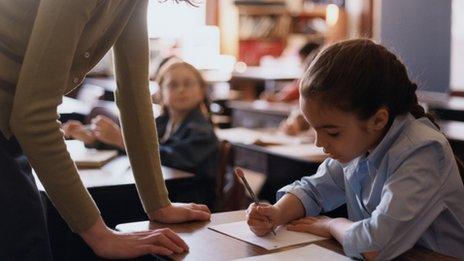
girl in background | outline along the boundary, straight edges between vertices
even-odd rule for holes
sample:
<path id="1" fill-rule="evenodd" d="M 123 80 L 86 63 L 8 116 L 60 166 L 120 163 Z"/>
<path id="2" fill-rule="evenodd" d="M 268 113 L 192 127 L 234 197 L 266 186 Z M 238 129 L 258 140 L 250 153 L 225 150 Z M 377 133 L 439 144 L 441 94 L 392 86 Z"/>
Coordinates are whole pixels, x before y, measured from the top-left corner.
<path id="1" fill-rule="evenodd" d="M 159 142 L 160 157 L 162 165 L 191 172 L 195 174 L 200 184 L 204 188 L 199 196 L 199 201 L 212 207 L 215 197 L 215 183 L 217 168 L 217 157 L 219 150 L 219 143 L 215 134 L 213 126 L 209 116 L 209 104 L 206 94 L 207 86 L 199 71 L 189 64 L 178 60 L 173 60 L 161 66 L 157 79 L 160 88 L 158 100 L 161 100 L 162 110 L 161 115 L 156 118 L 156 124 Z M 64 124 L 63 128 L 66 136 L 84 141 L 87 146 L 94 146 L 98 143 L 103 143 L 124 150 L 124 143 L 120 128 L 117 123 L 105 116 L 99 115 L 92 120 L 93 130 L 88 130 L 80 122 L 72 121 Z"/>

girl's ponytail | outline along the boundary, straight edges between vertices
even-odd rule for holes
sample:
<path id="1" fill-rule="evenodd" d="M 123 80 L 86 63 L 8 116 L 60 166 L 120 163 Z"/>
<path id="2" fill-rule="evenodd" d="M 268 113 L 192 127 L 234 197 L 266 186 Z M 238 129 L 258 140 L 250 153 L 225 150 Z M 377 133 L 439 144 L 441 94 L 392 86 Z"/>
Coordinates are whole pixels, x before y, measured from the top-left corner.
<path id="1" fill-rule="evenodd" d="M 408 92 L 411 98 L 410 108 L 409 112 L 417 119 L 418 118 L 427 117 L 439 130 L 440 128 L 435 117 L 430 113 L 426 112 L 423 107 L 419 104 L 416 92 L 417 88 L 417 84 L 412 82 L 411 81 L 409 88 L 410 89 Z"/>

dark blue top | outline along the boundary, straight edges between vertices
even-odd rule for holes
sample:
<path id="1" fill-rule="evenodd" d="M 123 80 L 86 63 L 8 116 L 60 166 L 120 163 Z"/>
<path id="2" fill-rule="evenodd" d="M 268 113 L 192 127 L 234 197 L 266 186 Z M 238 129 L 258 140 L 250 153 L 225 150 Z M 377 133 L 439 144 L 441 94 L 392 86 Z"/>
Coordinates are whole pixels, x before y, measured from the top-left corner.
<path id="1" fill-rule="evenodd" d="M 171 167 L 187 171 L 194 173 L 197 177 L 204 178 L 214 178 L 218 168 L 218 164 L 219 142 L 215 134 L 213 126 L 209 119 L 205 117 L 199 108 L 193 110 L 184 120 L 174 133 L 165 141 L 160 140 L 165 134 L 169 119 L 169 115 L 165 114 L 156 118 L 156 125 L 158 133 L 158 137 L 160 144 L 159 148 L 162 165 Z"/>

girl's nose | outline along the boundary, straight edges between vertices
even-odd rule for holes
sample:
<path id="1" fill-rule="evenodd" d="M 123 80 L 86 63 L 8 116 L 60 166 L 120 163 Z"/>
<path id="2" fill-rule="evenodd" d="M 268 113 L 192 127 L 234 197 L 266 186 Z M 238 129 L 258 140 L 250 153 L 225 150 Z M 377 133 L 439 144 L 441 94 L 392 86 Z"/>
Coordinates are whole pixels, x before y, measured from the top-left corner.
<path id="1" fill-rule="evenodd" d="M 185 85 L 181 85 L 178 87 L 178 91 L 181 92 L 185 92 L 183 91 L 187 90 L 187 87 Z"/>
<path id="2" fill-rule="evenodd" d="M 322 138 L 321 140 L 319 136 L 316 132 L 315 137 L 315 139 L 314 144 L 318 147 L 323 147 L 324 145 L 322 141 Z"/>

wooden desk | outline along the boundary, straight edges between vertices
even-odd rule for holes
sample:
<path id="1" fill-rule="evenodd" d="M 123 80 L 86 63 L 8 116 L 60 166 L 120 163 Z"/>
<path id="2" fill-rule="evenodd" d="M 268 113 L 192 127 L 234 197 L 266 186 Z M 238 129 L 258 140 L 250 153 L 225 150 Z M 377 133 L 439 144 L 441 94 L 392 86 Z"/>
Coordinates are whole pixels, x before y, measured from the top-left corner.
<path id="1" fill-rule="evenodd" d="M 128 222 L 146 220 L 147 218 L 140 201 L 132 172 L 128 167 L 129 163 L 127 156 L 120 156 L 105 165 L 100 169 L 89 169 L 79 170 L 79 174 L 82 181 L 96 203 L 106 224 L 112 228 L 123 222 Z M 77 234 L 72 233 L 51 202 L 48 198 L 41 183 L 34 174 L 35 179 L 41 194 L 42 201 L 45 209 L 46 217 L 54 260 L 102 260 L 93 254 L 93 252 L 83 241 Z M 197 193 L 196 187 L 196 181 L 193 174 L 179 170 L 166 167 L 162 167 L 163 174 L 171 201 L 182 202 L 189 202 L 194 201 Z"/>
<path id="2" fill-rule="evenodd" d="M 423 103 L 427 104 L 429 111 L 434 112 L 439 118 L 443 120 L 464 121 L 464 97 L 460 97 L 450 96 L 448 94 L 432 92 L 424 91 L 418 91 L 417 93 L 419 101 Z"/>
<path id="3" fill-rule="evenodd" d="M 289 142 L 288 144 L 265 146 L 256 145 L 248 142 L 250 133 L 237 134 L 233 129 L 216 130 L 218 138 L 222 140 L 227 140 L 232 146 L 231 152 L 232 158 L 232 165 L 252 170 L 266 175 L 266 179 L 257 197 L 264 199 L 272 203 L 275 202 L 275 192 L 282 187 L 306 176 L 316 173 L 318 166 L 326 157 L 322 150 L 309 143 L 297 144 L 291 144 L 295 139 L 283 139 Z M 248 130 L 258 136 L 264 137 L 269 134 L 264 130 L 255 130 Z M 260 131 L 263 134 L 259 135 Z"/>
<path id="4" fill-rule="evenodd" d="M 63 99 L 62 104 L 58 105 L 57 112 L 59 113 L 60 117 L 60 121 L 64 123 L 65 122 L 69 120 L 75 120 L 83 122 L 85 118 L 90 112 L 92 108 L 92 105 L 76 99 L 64 96 Z"/>
<path id="5" fill-rule="evenodd" d="M 461 159 L 463 162 L 464 160 L 464 122 L 454 121 L 438 121 L 439 126 L 440 124 L 441 129 L 448 139 L 455 155 Z"/>
<path id="6" fill-rule="evenodd" d="M 453 141 L 464 142 L 464 122 L 456 121 L 449 121 L 441 120 L 437 122 L 443 132 L 450 141 Z"/>
<path id="7" fill-rule="evenodd" d="M 98 86 L 102 88 L 103 88 L 104 92 L 102 99 L 103 100 L 110 101 L 114 101 L 114 94 L 117 88 L 116 80 L 112 77 L 106 77 L 98 78 L 90 77 L 86 77 L 83 83 L 81 88 L 85 88 L 87 87 L 92 88 L 91 84 L 92 85 Z M 158 89 L 158 85 L 155 81 L 150 81 L 149 83 L 150 93 L 155 93 Z"/>
<path id="8" fill-rule="evenodd" d="M 298 109 L 299 105 L 295 103 L 290 104 L 286 103 L 275 103 L 258 100 L 256 101 L 231 101 L 227 102 L 226 106 L 231 109 L 232 118 L 231 123 L 232 127 L 261 128 L 274 128 L 278 127 L 280 123 L 288 117 L 292 111 Z"/>
<path id="9" fill-rule="evenodd" d="M 129 161 L 127 156 L 119 156 L 112 160 L 101 168 L 99 169 L 79 169 L 79 175 L 85 187 L 90 190 L 107 187 L 131 185 L 135 185 L 134 177 L 130 167 Z M 163 177 L 167 185 L 185 179 L 192 179 L 195 175 L 184 171 L 162 166 Z M 34 175 L 39 191 L 46 192 L 35 174 Z"/>
<path id="10" fill-rule="evenodd" d="M 171 225 L 156 223 L 151 223 L 147 221 L 123 224 L 116 226 L 117 229 L 124 232 L 163 228 L 167 227 L 172 229 L 182 237 L 190 247 L 190 252 L 168 257 L 158 256 L 162 260 L 227 260 L 271 253 L 295 248 L 295 246 L 273 251 L 269 251 L 264 249 L 213 231 L 207 228 L 208 226 L 234 222 L 245 220 L 245 212 L 243 211 L 226 212 L 213 214 L 210 222 L 197 222 Z M 401 255 L 397 260 L 456 260 L 452 258 L 423 248 L 414 248 Z M 314 243 L 320 246 L 341 254 L 343 254 L 342 247 L 337 241 L 331 239 Z"/>
<path id="11" fill-rule="evenodd" d="M 113 227 L 118 223 L 145 219 L 146 215 L 140 202 L 135 183 L 134 177 L 131 170 L 127 156 L 119 156 L 99 169 L 83 169 L 79 170 L 79 175 L 84 185 L 88 190 L 97 204 L 107 225 Z M 181 202 L 187 202 L 194 201 L 198 192 L 194 189 L 196 186 L 196 181 L 194 178 L 194 174 L 179 170 L 163 166 L 162 169 L 164 179 L 169 192 L 169 196 L 172 201 Z M 51 219 L 61 219 L 60 215 L 55 215 L 56 210 L 51 202 L 48 198 L 42 185 L 35 174 L 34 175 L 38 188 L 45 203 L 46 211 L 51 213 Z"/>
<path id="12" fill-rule="evenodd" d="M 266 175 L 266 179 L 258 195 L 259 198 L 274 203 L 276 191 L 284 186 L 309 175 L 315 174 L 324 157 L 323 155 L 315 155 L 297 156 L 286 153 L 294 149 L 294 145 L 273 146 L 265 147 L 250 144 L 232 143 L 233 166 L 241 167 L 262 173 Z M 301 148 L 304 147 L 303 152 L 311 153 L 313 145 L 306 144 L 297 146 Z"/>
<path id="13" fill-rule="evenodd" d="M 241 72 L 234 71 L 232 74 L 232 78 L 246 79 L 268 81 L 289 81 L 299 79 L 303 73 L 303 70 L 299 68 L 295 68 L 291 69 L 278 67 L 269 67 L 251 66 L 247 67 L 245 71 Z"/>
<path id="14" fill-rule="evenodd" d="M 244 99 L 256 99 L 261 91 L 266 90 L 266 91 L 275 92 L 279 90 L 283 85 L 301 77 L 303 71 L 299 68 L 266 67 L 261 67 L 247 67 L 245 71 L 241 72 L 233 71 L 230 82 L 232 89 L 239 90 L 242 92 Z"/>
<path id="15" fill-rule="evenodd" d="M 107 111 L 115 115 L 119 115 L 119 111 L 116 104 L 110 101 L 97 101 L 93 103 L 89 103 L 76 99 L 64 96 L 62 104 L 59 105 L 57 109 L 58 114 L 60 114 L 60 121 L 63 123 L 69 120 L 76 120 L 81 122 L 85 122 L 87 117 L 91 112 L 93 108 L 98 107 L 104 108 Z"/>

